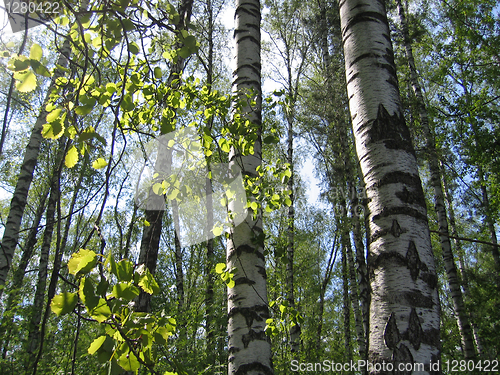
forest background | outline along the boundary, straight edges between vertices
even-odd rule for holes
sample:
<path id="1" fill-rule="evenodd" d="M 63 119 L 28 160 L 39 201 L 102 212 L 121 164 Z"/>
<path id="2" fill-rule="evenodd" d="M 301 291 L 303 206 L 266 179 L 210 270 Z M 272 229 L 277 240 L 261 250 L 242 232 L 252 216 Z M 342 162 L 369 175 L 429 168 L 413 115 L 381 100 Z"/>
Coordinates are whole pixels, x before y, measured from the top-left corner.
<path id="1" fill-rule="evenodd" d="M 374 271 L 369 195 L 356 153 L 356 134 L 352 130 L 339 4 L 329 0 L 308 1 L 270 0 L 262 2 L 261 42 L 263 95 L 261 117 L 247 122 L 244 116 L 260 106 L 258 88 L 242 93 L 234 89 L 242 71 L 232 59 L 237 33 L 230 29 L 236 6 L 225 0 L 184 0 L 179 3 L 124 1 L 60 2 L 61 14 L 48 17 L 46 24 L 14 34 L 1 34 L 0 103 L 1 108 L 0 169 L 1 178 L 0 225 L 3 252 L 0 261 L 0 373 L 5 374 L 97 374 L 143 373 L 214 374 L 236 373 L 230 365 L 240 360 L 231 340 L 235 313 L 229 305 L 242 282 L 242 268 L 231 261 L 235 229 L 210 217 L 202 231 L 208 241 L 182 247 L 178 228 L 189 228 L 194 222 L 178 221 L 178 206 L 182 199 L 198 199 L 181 180 L 165 178 L 153 181 L 151 196 L 166 195 L 165 210 L 139 207 L 131 164 L 148 155 L 147 142 L 180 129 L 193 128 L 200 138 L 190 146 L 202 150 L 209 172 L 218 163 L 233 163 L 241 155 L 261 155 L 257 168 L 243 171 L 249 210 L 262 229 L 247 242 L 264 271 L 265 311 L 252 311 L 252 344 L 262 340 L 272 362 L 263 373 L 289 374 L 292 361 L 345 363 L 375 356 L 376 346 L 370 343 L 370 298 L 379 286 Z M 385 2 L 404 117 L 412 140 L 425 197 L 440 300 L 439 330 L 443 373 L 470 373 L 491 370 L 500 358 L 500 257 L 497 237 L 500 214 L 500 79 L 500 14 L 495 0 L 405 1 Z M 403 328 L 423 330 L 411 315 L 408 325 L 386 318 L 385 344 L 397 353 L 407 341 L 416 346 Z M 318 202 L 308 199 L 308 189 L 318 181 L 321 191 Z M 397 238 L 404 232 L 396 221 L 389 231 Z M 217 202 L 202 199 L 205 216 Z M 217 188 L 206 175 L 206 193 Z M 412 263 L 414 254 L 405 248 L 406 262 Z M 313 164 L 316 181 L 307 181 Z M 229 193 L 223 205 L 235 199 Z"/>

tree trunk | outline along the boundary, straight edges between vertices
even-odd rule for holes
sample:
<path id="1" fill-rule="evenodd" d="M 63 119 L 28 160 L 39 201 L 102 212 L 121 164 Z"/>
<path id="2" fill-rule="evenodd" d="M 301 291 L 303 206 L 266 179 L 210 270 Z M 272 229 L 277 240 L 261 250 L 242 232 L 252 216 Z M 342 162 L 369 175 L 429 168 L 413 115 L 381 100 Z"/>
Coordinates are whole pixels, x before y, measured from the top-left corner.
<path id="1" fill-rule="evenodd" d="M 37 236 L 40 224 L 43 214 L 45 211 L 45 204 L 50 188 L 48 185 L 40 195 L 40 200 L 29 232 L 24 246 L 22 255 L 18 266 L 13 274 L 9 295 L 5 304 L 5 308 L 0 326 L 0 348 L 2 351 L 2 358 L 5 359 L 9 344 L 12 332 L 11 324 L 13 323 L 13 319 L 16 312 L 19 299 L 20 290 L 22 286 L 27 266 L 33 255 L 35 246 L 37 241 Z"/>
<path id="2" fill-rule="evenodd" d="M 236 268 L 234 276 L 235 286 L 228 289 L 228 349 L 229 353 L 228 366 L 228 374 L 266 375 L 274 373 L 271 358 L 271 348 L 270 341 L 264 330 L 269 315 L 266 282 L 267 277 L 266 273 L 262 234 L 262 211 L 254 212 L 250 209 L 246 220 L 231 230 L 227 243 L 226 263 L 230 269 Z M 242 116 L 248 120 L 259 129 L 261 129 L 261 108 L 262 102 L 261 85 L 260 34 L 261 9 L 259 0 L 237 0 L 236 4 L 234 37 L 236 42 L 236 70 L 234 74 L 233 91 L 238 98 L 247 102 L 248 93 L 254 95 L 254 105 L 246 104 L 242 109 Z M 232 148 L 229 157 L 231 170 L 237 166 L 241 167 L 244 177 L 258 177 L 257 168 L 261 163 L 261 149 L 260 130 L 258 130 L 257 138 L 254 147 L 254 154 L 242 156 L 239 151 Z"/>
<path id="3" fill-rule="evenodd" d="M 420 121 L 426 140 L 426 146 L 427 150 L 431 181 L 434 193 L 436 211 L 439 225 L 440 239 L 444 262 L 454 308 L 461 337 L 463 351 L 466 359 L 471 359 L 475 358 L 475 354 L 471 328 L 466 311 L 460 286 L 460 282 L 451 247 L 444 195 L 441 183 L 442 178 L 439 163 L 434 136 L 430 127 L 428 115 L 417 72 L 404 9 L 402 5 L 401 0 L 397 0 L 397 4 L 402 28 L 406 55 L 410 72 L 412 87 L 417 101 Z"/>
<path id="4" fill-rule="evenodd" d="M 0 297 L 2 296 L 3 290 L 18 240 L 22 219 L 27 201 L 28 195 L 37 161 L 42 139 L 42 132 L 43 126 L 46 122 L 46 117 L 48 113 L 46 110 L 46 105 L 52 92 L 56 86 L 55 81 L 63 75 L 63 69 L 57 68 L 55 71 L 40 111 L 32 131 L 24 156 L 15 190 L 11 201 L 9 213 L 2 240 L 0 245 L 2 250 L 0 253 Z M 57 64 L 64 68 L 68 65 L 68 60 L 71 50 L 69 41 L 65 39 Z"/>
<path id="5" fill-rule="evenodd" d="M 368 266 L 371 289 L 369 347 L 368 360 L 373 364 L 391 363 L 397 370 L 400 363 L 419 363 L 426 364 L 424 373 L 430 373 L 429 363 L 440 360 L 439 321 L 439 302 L 437 290 L 437 278 L 431 245 L 424 194 L 422 188 L 410 134 L 403 117 L 387 18 L 384 3 L 373 0 L 347 0 L 340 3 L 340 15 L 345 59 L 348 96 L 357 153 L 366 186 L 369 215 L 369 247 Z"/>
<path id="6" fill-rule="evenodd" d="M 155 273 L 162 227 L 162 222 L 164 211 L 163 207 L 150 208 L 148 207 L 145 212 L 145 219 L 149 222 L 150 226 L 144 226 L 139 257 L 139 263 L 145 263 L 148 268 L 153 274 Z M 176 25 L 176 31 L 180 32 L 186 29 L 191 17 L 193 4 L 193 0 L 182 0 L 179 6 L 178 12 L 181 20 Z M 185 64 L 185 59 L 178 55 L 177 63 L 172 65 L 170 74 L 168 80 L 169 85 L 174 86 L 174 80 L 179 79 Z M 150 312 L 150 302 L 151 296 L 142 290 L 136 301 L 136 311 Z M 158 170 L 158 163 L 162 164 L 165 162 L 168 164 L 169 155 L 165 155 L 170 151 L 160 149 L 158 151 L 158 158 L 154 169 Z M 153 200 L 152 206 L 164 206 L 164 196 L 153 196 L 152 190 L 149 198 Z M 169 171 L 170 167 L 166 166 L 162 170 Z"/>
<path id="7" fill-rule="evenodd" d="M 349 292 L 349 272 L 348 267 L 347 254 L 348 248 L 346 239 L 344 238 L 344 234 L 343 232 L 341 241 L 342 253 L 342 274 L 343 296 L 343 318 L 344 332 L 345 358 L 345 362 L 349 363 L 352 359 L 351 334 L 350 313 L 351 315 L 350 304 L 351 300 Z"/>
<path id="8" fill-rule="evenodd" d="M 455 218 L 454 209 L 453 210 L 454 205 L 448 182 L 445 174 L 443 172 L 443 184 L 445 197 L 448 204 L 449 212 L 449 220 L 452 236 L 455 237 L 454 242 L 458 257 L 458 263 L 461 276 L 462 285 L 464 292 L 464 297 L 470 300 L 471 296 L 470 293 L 469 284 L 465 262 L 463 256 L 464 253 L 461 242 L 457 238 L 459 237 Z M 469 310 L 470 320 L 476 346 L 477 353 L 480 357 L 483 351 L 482 341 L 479 335 L 479 331 L 477 325 L 475 324 L 477 317 L 473 312 Z"/>
<path id="9" fill-rule="evenodd" d="M 29 325 L 26 344 L 27 352 L 27 361 L 25 367 L 27 371 L 32 365 L 32 358 L 39 345 L 40 339 L 40 322 L 41 322 L 47 282 L 47 271 L 55 221 L 56 204 L 60 198 L 60 177 L 62 165 L 61 162 L 65 151 L 63 139 L 59 139 L 60 149 L 56 160 L 57 164 L 57 169 L 54 173 L 51 183 L 51 190 L 45 217 L 46 223 L 40 251 L 40 257 L 38 267 L 38 275 Z"/>

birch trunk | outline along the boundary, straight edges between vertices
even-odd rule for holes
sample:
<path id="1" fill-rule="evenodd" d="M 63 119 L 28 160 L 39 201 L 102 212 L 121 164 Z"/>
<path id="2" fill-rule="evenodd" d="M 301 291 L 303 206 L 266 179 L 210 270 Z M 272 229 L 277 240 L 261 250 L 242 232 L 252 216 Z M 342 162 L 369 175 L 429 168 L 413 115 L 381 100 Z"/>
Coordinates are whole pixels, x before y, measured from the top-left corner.
<path id="1" fill-rule="evenodd" d="M 402 28 L 406 55 L 408 62 L 412 87 L 417 101 L 421 127 L 422 127 L 426 140 L 426 144 L 430 174 L 431 184 L 433 188 L 436 214 L 437 214 L 440 236 L 440 240 L 444 262 L 454 308 L 457 318 L 457 323 L 459 328 L 464 356 L 467 360 L 475 358 L 475 354 L 471 326 L 466 312 L 461 289 L 459 276 L 456 267 L 450 241 L 448 223 L 443 190 L 441 182 L 442 180 L 435 140 L 430 127 L 427 110 L 417 72 L 406 19 L 405 11 L 402 5 L 401 0 L 397 0 L 397 5 Z"/>
<path id="2" fill-rule="evenodd" d="M 41 322 L 46 289 L 49 257 L 55 221 L 56 204 L 60 198 L 60 181 L 61 165 L 60 164 L 53 176 L 51 183 L 51 189 L 46 214 L 46 224 L 40 251 L 40 257 L 38 267 L 38 274 L 37 283 L 34 295 L 33 303 L 26 344 L 27 344 L 27 362 L 25 366 L 27 371 L 31 366 L 32 357 L 39 345 L 40 339 L 40 322 Z M 63 158 L 65 149 L 62 140 L 59 141 L 60 149 L 57 160 L 58 164 Z"/>
<path id="3" fill-rule="evenodd" d="M 445 197 L 448 204 L 449 212 L 449 221 L 451 229 L 451 233 L 454 238 L 454 243 L 458 257 L 458 265 L 461 276 L 462 285 L 465 299 L 469 301 L 471 297 L 466 267 L 463 255 L 464 253 L 461 242 L 457 238 L 459 237 L 455 217 L 454 208 L 452 197 L 453 193 L 450 190 L 446 176 L 443 172 L 443 185 Z M 477 318 L 473 311 L 469 310 L 471 326 L 478 355 L 481 356 L 483 349 L 482 342 L 476 322 Z"/>
<path id="4" fill-rule="evenodd" d="M 237 268 L 234 275 L 235 287 L 228 289 L 228 375 L 252 375 L 273 374 L 270 340 L 264 331 L 269 314 L 267 297 L 265 260 L 263 252 L 262 229 L 262 216 L 260 210 L 254 214 L 251 209 L 246 220 L 231 230 L 227 243 L 226 262 L 229 268 Z M 252 91 L 255 96 L 253 105 L 248 104 L 242 108 L 242 116 L 260 129 L 262 100 L 261 89 L 260 32 L 261 10 L 259 0 L 237 0 L 236 4 L 234 37 L 236 44 L 236 70 L 234 74 L 233 91 L 238 98 L 247 102 L 247 94 Z M 258 132 L 254 147 L 254 154 L 242 156 L 239 151 L 232 148 L 229 156 L 230 168 L 240 167 L 244 176 L 254 177 L 258 175 L 256 169 L 261 163 L 261 149 L 260 130 Z"/>
<path id="5" fill-rule="evenodd" d="M 42 140 L 42 132 L 43 126 L 46 122 L 46 117 L 48 113 L 45 108 L 51 94 L 56 86 L 55 81 L 63 75 L 63 69 L 58 68 L 54 73 L 40 112 L 31 133 L 29 141 L 25 151 L 24 157 L 15 190 L 11 201 L 9 213 L 2 240 L 0 246 L 2 250 L 0 253 L 0 297 L 2 296 L 3 290 L 15 250 L 18 243 L 20 229 L 25 207 L 27 203 L 28 194 L 31 184 Z M 69 41 L 67 39 L 63 44 L 57 64 L 64 68 L 68 65 L 68 60 L 71 50 Z"/>
<path id="6" fill-rule="evenodd" d="M 384 2 L 372 0 L 345 0 L 340 3 L 340 14 L 346 70 L 348 96 L 357 153 L 364 179 L 368 201 L 369 246 L 368 265 L 371 290 L 369 346 L 368 360 L 372 363 L 392 363 L 396 370 L 401 363 L 425 363 L 425 373 L 430 373 L 429 363 L 440 359 L 439 327 L 439 303 L 437 289 L 437 279 L 428 225 L 425 199 L 418 172 L 416 159 L 409 132 L 402 113 L 390 35 Z"/>
<path id="7" fill-rule="evenodd" d="M 13 319 L 15 315 L 19 301 L 20 288 L 22 287 L 23 282 L 27 266 L 33 255 L 35 245 L 36 245 L 39 228 L 42 217 L 45 210 L 45 204 L 50 188 L 48 185 L 40 195 L 40 200 L 28 235 L 25 243 L 23 252 L 17 268 L 13 274 L 12 281 L 9 294 L 6 301 L 5 308 L 0 325 L 0 348 L 2 351 L 2 357 L 5 359 L 10 341 L 12 330 Z"/>

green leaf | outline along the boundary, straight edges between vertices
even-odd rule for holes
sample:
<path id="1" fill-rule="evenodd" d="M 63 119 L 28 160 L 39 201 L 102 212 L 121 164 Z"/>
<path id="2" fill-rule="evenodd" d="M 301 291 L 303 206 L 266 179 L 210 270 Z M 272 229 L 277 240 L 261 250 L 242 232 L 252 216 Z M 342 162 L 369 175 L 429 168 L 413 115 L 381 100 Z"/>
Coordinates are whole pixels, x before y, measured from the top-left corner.
<path id="1" fill-rule="evenodd" d="M 104 335 L 99 337 L 93 341 L 88 349 L 88 354 L 93 355 L 103 344 L 108 336 L 107 336 Z"/>
<path id="2" fill-rule="evenodd" d="M 156 330 L 155 335 L 155 341 L 160 344 L 165 345 L 166 345 L 168 339 L 172 334 L 172 332 L 165 327 L 160 327 Z"/>
<path id="3" fill-rule="evenodd" d="M 131 42 L 129 45 L 129 51 L 133 54 L 135 55 L 139 53 L 139 51 L 140 51 L 138 46 L 135 42 Z"/>
<path id="4" fill-rule="evenodd" d="M 154 70 L 154 77 L 157 79 L 161 79 L 162 77 L 162 69 L 159 67 L 155 67 Z"/>
<path id="5" fill-rule="evenodd" d="M 107 166 L 109 164 L 103 158 L 99 158 L 92 163 L 92 168 L 97 169 L 95 170 L 101 169 Z"/>
<path id="6" fill-rule="evenodd" d="M 59 118 L 62 110 L 61 108 L 56 108 L 48 114 L 47 113 L 46 119 L 48 123 L 52 123 L 53 122 Z"/>
<path id="7" fill-rule="evenodd" d="M 127 351 L 120 356 L 117 361 L 120 366 L 121 367 L 125 370 L 134 372 L 139 369 L 140 365 L 139 361 L 137 359 L 133 353 L 129 351 Z"/>
<path id="8" fill-rule="evenodd" d="M 218 263 L 215 268 L 216 273 L 219 274 L 223 273 L 226 268 L 226 264 L 224 263 Z"/>
<path id="9" fill-rule="evenodd" d="M 73 254 L 71 258 L 68 262 L 68 268 L 70 273 L 76 276 L 88 273 L 95 266 L 97 259 L 96 253 L 90 250 L 80 249 L 78 252 Z"/>
<path id="10" fill-rule="evenodd" d="M 101 298 L 100 298 L 97 305 L 92 309 L 88 310 L 91 317 L 101 323 L 103 322 L 110 317 L 112 313 L 105 299 Z"/>
<path id="11" fill-rule="evenodd" d="M 43 125 L 42 134 L 43 138 L 53 139 L 57 139 L 61 137 L 64 133 L 65 128 L 63 124 L 59 121 L 55 121 L 51 123 Z"/>
<path id="12" fill-rule="evenodd" d="M 63 292 L 53 297 L 51 304 L 51 310 L 58 316 L 60 316 L 72 312 L 76 305 L 78 300 L 77 293 Z"/>
<path id="13" fill-rule="evenodd" d="M 99 283 L 96 289 L 96 294 L 103 297 L 106 295 L 109 286 L 109 282 L 105 279 L 102 279 Z"/>
<path id="14" fill-rule="evenodd" d="M 80 283 L 79 288 L 79 294 L 80 298 L 85 305 L 89 311 L 96 307 L 99 302 L 99 297 L 95 293 L 94 287 L 90 278 L 83 278 Z"/>
<path id="15" fill-rule="evenodd" d="M 146 293 L 151 294 L 155 294 L 159 292 L 160 288 L 153 276 L 147 267 L 143 263 L 137 268 L 136 273 L 138 276 L 138 284 Z"/>
<path id="16" fill-rule="evenodd" d="M 65 163 L 66 167 L 71 168 L 72 168 L 77 164 L 78 160 L 78 151 L 74 145 L 69 149 L 69 150 L 65 158 Z"/>
<path id="17" fill-rule="evenodd" d="M 47 77 L 51 77 L 51 74 L 49 70 L 43 65 L 38 61 L 34 60 L 30 60 L 30 64 L 34 71 L 36 73 L 43 76 Z"/>
<path id="18" fill-rule="evenodd" d="M 75 108 L 75 113 L 80 116 L 84 116 L 90 113 L 94 107 L 94 105 L 85 105 L 83 106 L 79 106 Z"/>
<path id="19" fill-rule="evenodd" d="M 231 280 L 226 284 L 228 288 L 234 288 L 235 284 L 234 280 L 233 279 L 229 279 Z"/>
<path id="20" fill-rule="evenodd" d="M 38 61 L 42 58 L 43 54 L 42 48 L 37 44 L 35 43 L 31 46 L 30 51 L 30 59 L 32 59 Z"/>
<path id="21" fill-rule="evenodd" d="M 37 84 L 37 80 L 35 75 L 34 74 L 31 70 L 28 71 L 22 72 L 18 72 L 14 73 L 14 78 L 19 81 L 17 82 L 16 83 L 16 87 L 19 91 L 24 93 L 32 91 L 36 88 Z"/>
<path id="22" fill-rule="evenodd" d="M 116 275 L 119 281 L 131 281 L 133 276 L 133 272 L 134 266 L 132 262 L 126 259 L 124 259 L 115 264 L 115 269 L 110 271 Z"/>
<path id="23" fill-rule="evenodd" d="M 119 299 L 122 299 L 130 301 L 132 300 L 140 294 L 140 290 L 135 286 L 125 282 L 124 282 L 116 284 L 113 288 L 112 295 Z"/>

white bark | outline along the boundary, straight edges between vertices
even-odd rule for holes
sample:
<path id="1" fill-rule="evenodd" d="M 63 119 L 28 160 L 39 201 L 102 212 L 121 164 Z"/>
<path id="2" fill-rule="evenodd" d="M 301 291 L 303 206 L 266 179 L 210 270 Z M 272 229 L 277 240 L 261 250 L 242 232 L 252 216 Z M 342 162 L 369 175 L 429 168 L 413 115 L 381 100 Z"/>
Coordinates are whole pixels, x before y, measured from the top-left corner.
<path id="1" fill-rule="evenodd" d="M 357 151 L 367 192 L 369 216 L 369 254 L 368 259 L 369 275 L 372 292 L 370 310 L 369 361 L 373 363 L 390 362 L 396 367 L 398 363 L 424 363 L 435 362 L 440 358 L 439 339 L 439 303 L 437 291 L 437 279 L 430 239 L 425 201 L 409 131 L 402 114 L 390 36 L 384 3 L 373 0 L 347 0 L 340 3 L 341 23 L 345 58 L 349 103 Z M 429 373 L 428 364 L 425 373 Z"/>
<path id="2" fill-rule="evenodd" d="M 263 241 L 257 239 L 262 233 L 262 220 L 260 210 L 255 217 L 251 211 L 245 221 L 231 230 L 227 245 L 227 264 L 230 268 L 237 267 L 234 277 L 235 284 L 234 288 L 228 288 L 228 322 L 229 347 L 228 375 L 245 374 L 252 375 L 273 374 L 270 342 L 264 330 L 269 315 L 267 298 L 265 262 L 263 252 Z M 254 106 L 249 103 L 242 109 L 242 115 L 252 123 L 256 129 L 260 129 L 261 119 L 261 97 L 260 24 L 261 17 L 259 0 L 237 0 L 235 17 L 236 69 L 234 74 L 233 93 L 242 100 L 248 100 L 245 95 L 253 91 L 255 97 Z M 256 176 L 256 168 L 261 164 L 261 153 L 260 130 L 256 130 L 258 137 L 254 147 L 254 154 L 242 156 L 240 151 L 233 148 L 230 154 L 230 168 L 239 167 L 246 176 Z"/>
<path id="3" fill-rule="evenodd" d="M 464 304 L 459 277 L 456 267 L 449 237 L 449 233 L 447 216 L 443 190 L 441 182 L 442 178 L 439 163 L 435 139 L 430 127 L 428 115 L 417 72 L 404 9 L 402 5 L 401 0 L 397 0 L 397 4 L 403 33 L 406 56 L 408 61 L 410 72 L 412 87 L 417 101 L 421 127 L 425 135 L 431 181 L 434 193 L 435 204 L 435 208 L 438 220 L 442 253 L 454 308 L 460 333 L 464 355 L 465 359 L 471 359 L 475 358 L 475 353 L 471 328 Z"/>

